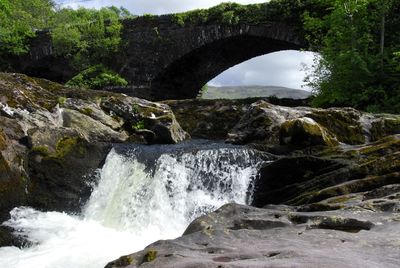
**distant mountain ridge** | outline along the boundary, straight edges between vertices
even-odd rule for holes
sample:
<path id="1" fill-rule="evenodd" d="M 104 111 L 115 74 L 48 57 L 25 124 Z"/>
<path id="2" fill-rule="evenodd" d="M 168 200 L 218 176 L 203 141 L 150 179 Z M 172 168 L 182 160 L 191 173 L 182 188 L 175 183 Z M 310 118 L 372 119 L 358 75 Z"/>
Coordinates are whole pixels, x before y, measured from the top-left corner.
<path id="1" fill-rule="evenodd" d="M 284 87 L 276 86 L 225 86 L 223 87 L 207 86 L 207 89 L 200 98 L 207 99 L 238 99 L 256 97 L 269 97 L 274 96 L 278 98 L 305 99 L 311 97 L 311 92 L 303 90 Z"/>

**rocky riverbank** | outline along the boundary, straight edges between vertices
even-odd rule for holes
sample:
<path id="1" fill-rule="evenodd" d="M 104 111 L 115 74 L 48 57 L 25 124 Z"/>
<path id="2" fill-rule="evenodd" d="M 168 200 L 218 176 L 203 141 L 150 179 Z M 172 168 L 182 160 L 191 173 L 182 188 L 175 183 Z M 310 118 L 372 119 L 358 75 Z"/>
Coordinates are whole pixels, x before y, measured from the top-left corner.
<path id="1" fill-rule="evenodd" d="M 90 195 L 92 188 L 90 183 L 97 168 L 101 167 L 112 143 L 130 142 L 149 143 L 177 143 L 190 136 L 182 129 L 168 106 L 122 95 L 106 92 L 66 88 L 62 85 L 45 80 L 32 78 L 19 74 L 0 73 L 0 203 L 0 222 L 8 219 L 10 210 L 14 207 L 23 205 L 45 210 L 53 210 L 77 213 Z M 5 230 L 0 231 L 0 246 L 14 243 Z"/>
<path id="2" fill-rule="evenodd" d="M 339 148 L 315 154 L 308 154 L 304 152 L 295 152 L 263 167 L 256 187 L 253 205 L 258 207 L 229 204 L 192 222 L 181 237 L 173 240 L 159 241 L 150 245 L 140 252 L 124 256 L 108 264 L 106 268 L 136 267 L 288 267 L 400 267 L 400 261 L 400 159 L 399 155 L 400 135 L 393 135 L 377 142 L 359 146 Z"/>
<path id="3" fill-rule="evenodd" d="M 77 213 L 89 197 L 96 169 L 102 165 L 112 143 L 178 143 L 191 137 L 224 140 L 229 143 L 244 144 L 270 155 L 275 161 L 264 165 L 256 182 L 252 206 L 229 204 L 192 222 L 183 235 L 175 240 L 156 242 L 140 252 L 125 256 L 110 263 L 107 267 L 239 267 L 394 267 L 400 266 L 400 225 L 400 115 L 364 113 L 350 108 L 317 109 L 299 106 L 288 100 L 185 100 L 156 103 L 108 92 L 67 88 L 58 84 L 17 74 L 0 73 L 0 221 L 6 220 L 12 207 L 26 205 L 42 210 L 53 210 Z M 9 229 L 2 228 L 0 232 L 0 245 L 19 245 L 24 242 L 12 236 Z"/>

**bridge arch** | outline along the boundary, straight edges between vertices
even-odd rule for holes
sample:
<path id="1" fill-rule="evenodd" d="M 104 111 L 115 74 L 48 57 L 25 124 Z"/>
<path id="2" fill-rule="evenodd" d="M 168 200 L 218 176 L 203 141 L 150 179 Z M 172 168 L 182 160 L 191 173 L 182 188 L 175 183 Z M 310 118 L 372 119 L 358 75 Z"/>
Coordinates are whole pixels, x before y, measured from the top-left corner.
<path id="1" fill-rule="evenodd" d="M 190 25 L 182 27 L 177 25 L 171 26 L 167 16 L 158 20 L 157 24 L 151 21 L 137 19 L 124 25 L 123 37 L 126 42 L 126 47 L 123 56 L 119 59 L 120 73 L 128 80 L 130 84 L 148 91 L 151 100 L 195 98 L 204 84 L 225 70 L 235 65 L 255 57 L 273 52 L 284 50 L 298 50 L 307 46 L 292 26 L 279 22 L 270 22 L 254 25 L 241 24 L 237 25 Z"/>

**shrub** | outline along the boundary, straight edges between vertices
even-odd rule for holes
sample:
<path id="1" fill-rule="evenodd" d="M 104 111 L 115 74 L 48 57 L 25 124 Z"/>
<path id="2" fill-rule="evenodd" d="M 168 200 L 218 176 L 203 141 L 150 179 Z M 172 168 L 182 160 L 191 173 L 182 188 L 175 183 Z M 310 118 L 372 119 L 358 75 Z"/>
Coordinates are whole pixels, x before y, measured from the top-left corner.
<path id="1" fill-rule="evenodd" d="M 102 89 L 106 87 L 115 86 L 125 86 L 129 83 L 126 80 L 114 72 L 106 68 L 102 65 L 95 65 L 83 71 L 74 77 L 65 84 L 68 86 L 73 87 L 77 87 L 91 89 Z"/>

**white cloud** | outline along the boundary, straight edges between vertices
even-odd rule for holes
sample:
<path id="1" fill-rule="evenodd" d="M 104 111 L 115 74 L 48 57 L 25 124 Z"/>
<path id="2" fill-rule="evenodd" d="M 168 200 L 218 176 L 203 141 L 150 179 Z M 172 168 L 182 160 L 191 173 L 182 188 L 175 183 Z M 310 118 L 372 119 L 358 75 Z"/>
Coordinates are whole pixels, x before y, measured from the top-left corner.
<path id="1" fill-rule="evenodd" d="M 227 70 L 208 83 L 219 86 L 226 85 L 269 85 L 284 86 L 294 88 L 302 88 L 305 73 L 302 66 L 302 62 L 307 66 L 311 66 L 314 54 L 295 51 L 283 51 L 254 58 L 241 64 L 235 66 Z M 131 13 L 140 15 L 148 13 L 153 14 L 163 14 L 181 12 L 198 8 L 207 8 L 228 1 L 212 0 L 110 0 L 59 0 L 74 8 L 81 6 L 89 8 L 96 8 L 113 5 L 116 6 L 122 6 L 128 9 Z M 233 0 L 242 4 L 259 3 L 266 2 L 266 0 Z"/>
<path id="2" fill-rule="evenodd" d="M 308 52 L 292 51 L 283 51 L 272 53 L 262 56 L 257 57 L 232 67 L 219 75 L 209 82 L 210 85 L 267 85 L 282 86 L 301 89 L 303 84 L 303 82 L 305 75 L 303 64 L 310 67 L 313 61 L 314 53 Z"/>
<path id="3" fill-rule="evenodd" d="M 134 14 L 138 14 L 138 15 L 147 13 L 154 14 L 163 14 L 170 13 L 181 12 L 193 9 L 202 8 L 208 8 L 227 1 L 213 0 L 199 0 L 195 1 L 191 0 L 94 0 L 90 1 L 74 0 L 58 0 L 68 6 L 75 8 L 79 6 L 82 6 L 90 8 L 96 8 L 113 5 L 116 6 L 122 6 L 130 10 Z M 233 2 L 244 4 L 258 3 L 267 2 L 264 0 L 237 0 Z"/>

